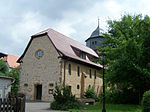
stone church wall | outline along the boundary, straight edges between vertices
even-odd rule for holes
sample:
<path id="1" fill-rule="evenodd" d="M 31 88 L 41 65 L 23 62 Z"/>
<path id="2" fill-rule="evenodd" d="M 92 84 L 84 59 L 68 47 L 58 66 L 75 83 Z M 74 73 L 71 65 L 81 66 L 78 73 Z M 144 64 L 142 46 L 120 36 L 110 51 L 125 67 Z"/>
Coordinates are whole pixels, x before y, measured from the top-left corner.
<path id="1" fill-rule="evenodd" d="M 27 98 L 27 100 L 36 100 L 36 85 L 42 85 L 42 96 L 41 100 L 48 101 L 53 100 L 52 90 L 54 89 L 56 81 L 58 83 L 60 83 L 61 71 L 60 67 L 60 59 L 58 59 L 59 54 L 58 53 L 54 47 L 50 40 L 47 36 L 41 36 L 43 37 L 38 37 L 33 39 L 22 61 L 24 62 L 22 63 L 21 64 L 20 84 L 20 92 L 25 93 Z M 35 54 L 37 50 L 39 50 L 40 48 L 43 52 L 43 56 L 40 58 L 39 59 L 35 57 Z"/>

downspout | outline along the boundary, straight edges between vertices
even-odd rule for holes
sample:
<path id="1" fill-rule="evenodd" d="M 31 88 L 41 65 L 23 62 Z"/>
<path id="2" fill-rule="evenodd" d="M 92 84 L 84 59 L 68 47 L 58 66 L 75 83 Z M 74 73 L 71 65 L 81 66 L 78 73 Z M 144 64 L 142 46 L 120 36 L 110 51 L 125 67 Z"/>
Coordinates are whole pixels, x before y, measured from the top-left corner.
<path id="1" fill-rule="evenodd" d="M 65 71 L 66 67 L 66 60 L 64 60 L 64 86 L 65 84 L 66 80 L 65 82 L 66 78 L 66 69 Z"/>

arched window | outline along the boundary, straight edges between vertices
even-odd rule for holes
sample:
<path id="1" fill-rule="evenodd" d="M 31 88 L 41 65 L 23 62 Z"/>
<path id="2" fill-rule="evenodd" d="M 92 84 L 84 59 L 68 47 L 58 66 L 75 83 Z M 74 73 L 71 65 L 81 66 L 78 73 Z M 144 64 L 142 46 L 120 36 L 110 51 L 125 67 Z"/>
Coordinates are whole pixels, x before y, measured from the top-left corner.
<path id="1" fill-rule="evenodd" d="M 70 76 L 71 74 L 71 64 L 69 64 L 68 67 L 68 72 Z"/>
<path id="2" fill-rule="evenodd" d="M 92 72 L 90 68 L 89 73 L 89 77 L 92 78 Z"/>
<path id="3" fill-rule="evenodd" d="M 79 77 L 80 75 L 80 67 L 78 65 L 77 69 L 77 73 Z"/>
<path id="4" fill-rule="evenodd" d="M 96 69 L 94 74 L 95 78 L 96 80 Z"/>

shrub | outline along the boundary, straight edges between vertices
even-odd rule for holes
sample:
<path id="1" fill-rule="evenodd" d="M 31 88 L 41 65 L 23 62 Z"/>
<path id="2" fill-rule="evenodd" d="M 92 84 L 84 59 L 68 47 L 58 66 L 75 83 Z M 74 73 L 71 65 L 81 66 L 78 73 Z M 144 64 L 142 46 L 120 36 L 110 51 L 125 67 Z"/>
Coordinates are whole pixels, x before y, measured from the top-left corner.
<path id="1" fill-rule="evenodd" d="M 66 110 L 76 108 L 77 110 L 80 106 L 80 102 L 76 99 L 74 95 L 72 95 L 71 91 L 69 87 L 70 86 L 65 86 L 64 84 L 61 90 L 57 85 L 56 83 L 55 91 L 53 95 L 54 96 L 54 100 L 51 104 L 51 109 L 58 110 Z"/>
<path id="2" fill-rule="evenodd" d="M 138 102 L 139 99 L 138 98 L 138 93 L 137 92 L 132 90 L 132 89 L 127 90 L 127 89 L 122 91 L 114 89 L 115 90 L 109 89 L 111 90 L 106 90 L 105 93 L 105 99 L 106 103 L 110 103 L 115 104 L 113 103 L 118 104 L 138 104 L 139 100 Z M 102 102 L 103 93 L 101 93 L 100 96 L 100 102 Z"/>
<path id="3" fill-rule="evenodd" d="M 148 91 L 147 91 L 143 94 L 142 103 L 141 102 L 142 106 L 142 112 L 150 112 L 150 90 Z"/>
<path id="4" fill-rule="evenodd" d="M 96 101 L 98 98 L 96 92 L 95 93 L 94 88 L 90 87 L 89 86 L 85 92 L 84 91 L 84 96 L 87 98 L 94 98 Z"/>

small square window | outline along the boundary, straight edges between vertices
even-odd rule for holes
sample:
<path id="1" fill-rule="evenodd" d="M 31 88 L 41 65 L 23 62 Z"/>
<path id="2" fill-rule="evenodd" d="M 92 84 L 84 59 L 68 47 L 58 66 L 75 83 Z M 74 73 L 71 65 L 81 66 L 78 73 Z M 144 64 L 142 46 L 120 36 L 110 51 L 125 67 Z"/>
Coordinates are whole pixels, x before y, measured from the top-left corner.
<path id="1" fill-rule="evenodd" d="M 50 87 L 54 87 L 54 84 L 52 83 L 49 84 Z"/>
<path id="2" fill-rule="evenodd" d="M 25 82 L 24 87 L 28 87 L 28 84 L 26 83 Z"/>

